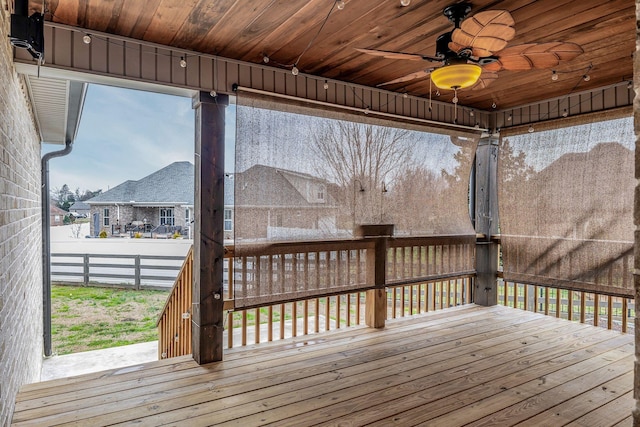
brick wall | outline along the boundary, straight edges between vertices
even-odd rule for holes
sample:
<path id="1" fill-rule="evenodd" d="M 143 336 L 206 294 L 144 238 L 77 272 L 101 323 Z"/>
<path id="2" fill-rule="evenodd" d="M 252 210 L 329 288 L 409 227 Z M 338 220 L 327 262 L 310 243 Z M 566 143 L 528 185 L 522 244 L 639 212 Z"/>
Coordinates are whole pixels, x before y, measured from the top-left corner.
<path id="1" fill-rule="evenodd" d="M 0 426 L 8 425 L 13 411 L 16 393 L 21 385 L 39 380 L 42 363 L 43 342 L 42 335 L 42 248 L 40 186 L 40 145 L 30 110 L 28 106 L 24 84 L 16 74 L 12 64 L 12 48 L 8 42 L 9 24 L 9 14 L 6 0 L 1 0 L 0 9 Z"/>

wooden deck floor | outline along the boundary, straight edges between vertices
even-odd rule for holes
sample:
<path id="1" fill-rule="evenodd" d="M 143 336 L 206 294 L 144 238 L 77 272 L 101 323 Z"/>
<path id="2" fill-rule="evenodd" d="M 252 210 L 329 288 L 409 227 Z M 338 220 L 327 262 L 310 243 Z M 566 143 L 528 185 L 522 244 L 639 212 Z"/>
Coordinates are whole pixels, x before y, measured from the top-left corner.
<path id="1" fill-rule="evenodd" d="M 529 425 L 552 426 L 568 425 L 597 426 L 631 425 L 633 366 L 633 336 L 503 307 L 482 308 L 471 305 L 401 320 L 391 320 L 383 331 L 361 327 L 317 335 L 313 338 L 290 340 L 228 351 L 224 362 L 201 366 L 186 357 L 24 386 L 18 396 L 13 425 L 68 425 L 97 426 L 123 423 L 146 426 L 169 425 L 233 425 L 252 426 L 270 424 L 281 426 L 340 425 L 379 425 L 478 426 Z"/>

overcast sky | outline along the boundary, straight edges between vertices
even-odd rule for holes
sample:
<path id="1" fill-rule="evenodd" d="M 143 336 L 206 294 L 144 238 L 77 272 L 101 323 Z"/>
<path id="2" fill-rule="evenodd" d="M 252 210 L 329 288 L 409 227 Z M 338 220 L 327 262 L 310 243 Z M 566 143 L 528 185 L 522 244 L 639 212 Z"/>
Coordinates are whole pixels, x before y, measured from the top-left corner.
<path id="1" fill-rule="evenodd" d="M 72 191 L 79 187 L 80 191 L 101 189 L 105 191 L 127 180 L 138 180 L 176 161 L 194 161 L 194 112 L 191 107 L 191 99 L 187 98 L 97 85 L 89 85 L 77 137 L 70 155 L 50 160 L 50 188 L 60 188 L 66 183 Z M 43 144 L 43 153 L 63 149 L 62 145 Z M 227 137 L 232 141 L 236 125 L 228 119 Z M 230 110 L 232 120 L 236 111 L 232 106 Z M 233 160 L 232 150 L 227 149 L 228 153 Z"/>

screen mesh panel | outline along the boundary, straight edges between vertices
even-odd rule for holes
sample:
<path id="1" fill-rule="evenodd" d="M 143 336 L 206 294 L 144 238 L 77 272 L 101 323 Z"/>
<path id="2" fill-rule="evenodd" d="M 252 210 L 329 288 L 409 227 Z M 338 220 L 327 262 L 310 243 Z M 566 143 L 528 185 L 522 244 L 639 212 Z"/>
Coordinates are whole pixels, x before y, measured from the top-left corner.
<path id="1" fill-rule="evenodd" d="M 341 248 L 334 254 L 318 255 L 292 248 L 292 255 L 284 255 L 283 242 L 351 240 L 359 224 L 395 224 L 395 236 L 455 234 L 474 234 L 468 212 L 468 195 L 469 175 L 477 142 L 476 134 L 428 129 L 414 125 L 374 119 L 370 117 L 277 102 L 271 99 L 239 94 L 237 109 L 234 235 L 236 254 L 256 256 L 263 249 L 279 243 L 277 259 L 251 260 L 250 266 L 261 266 L 259 275 L 247 270 L 245 281 L 236 279 L 236 305 L 242 305 L 241 300 L 281 300 L 304 291 L 304 295 L 326 293 L 328 285 L 333 292 L 365 286 L 364 255 Z M 317 268 L 326 280 L 308 279 L 296 269 Z"/>
<path id="2" fill-rule="evenodd" d="M 625 117 L 524 134 L 502 137 L 499 158 L 499 208 L 505 280 L 555 285 L 575 289 L 598 291 L 632 296 L 633 238 L 634 144 L 633 118 Z"/>

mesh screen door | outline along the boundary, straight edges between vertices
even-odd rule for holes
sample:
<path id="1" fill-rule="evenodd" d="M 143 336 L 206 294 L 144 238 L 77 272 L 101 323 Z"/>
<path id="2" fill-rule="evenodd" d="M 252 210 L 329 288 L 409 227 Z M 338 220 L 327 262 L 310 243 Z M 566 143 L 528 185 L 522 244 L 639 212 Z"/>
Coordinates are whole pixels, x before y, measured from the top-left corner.
<path id="1" fill-rule="evenodd" d="M 499 210 L 503 249 L 504 276 L 506 280 L 554 285 L 581 290 L 595 290 L 629 296 L 633 295 L 632 273 L 633 237 L 634 143 L 633 118 L 624 117 L 554 129 L 502 137 L 499 161 Z"/>

